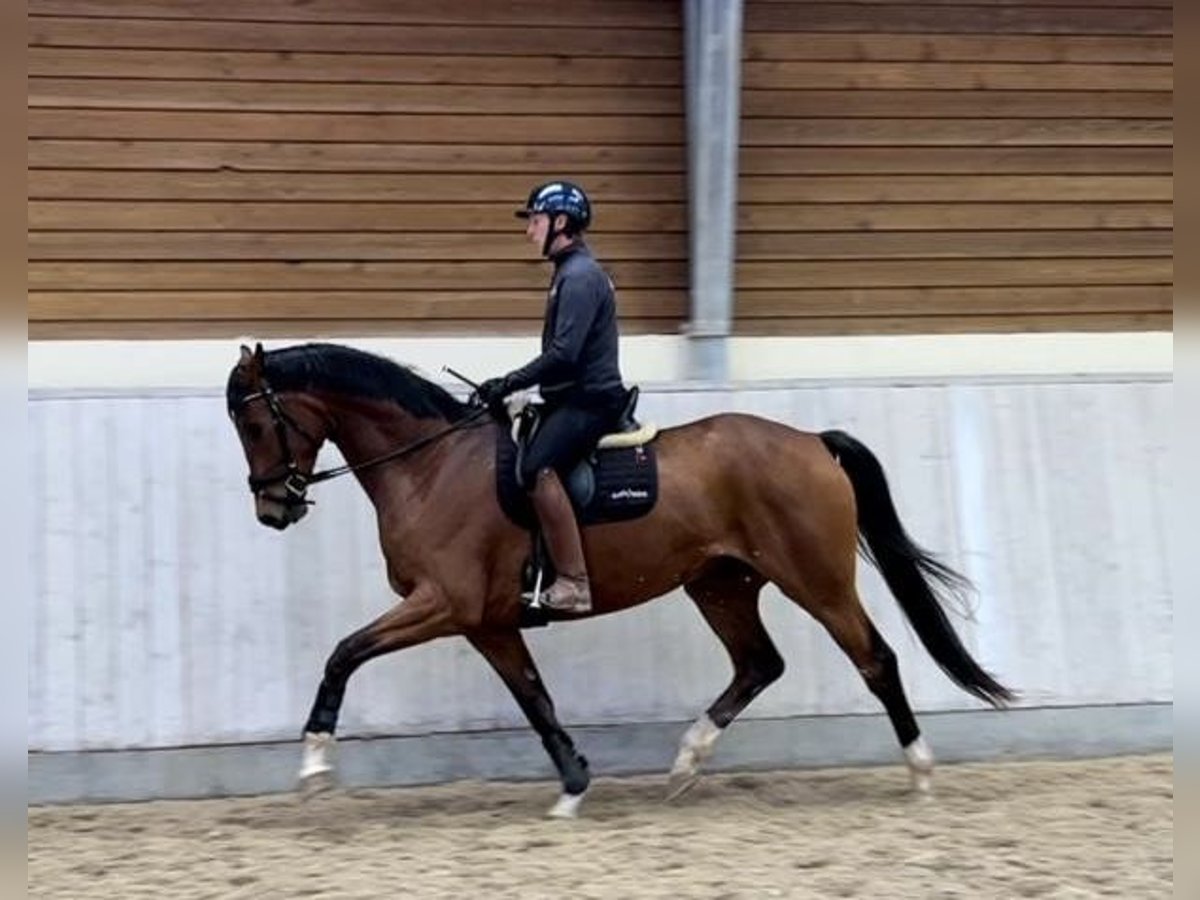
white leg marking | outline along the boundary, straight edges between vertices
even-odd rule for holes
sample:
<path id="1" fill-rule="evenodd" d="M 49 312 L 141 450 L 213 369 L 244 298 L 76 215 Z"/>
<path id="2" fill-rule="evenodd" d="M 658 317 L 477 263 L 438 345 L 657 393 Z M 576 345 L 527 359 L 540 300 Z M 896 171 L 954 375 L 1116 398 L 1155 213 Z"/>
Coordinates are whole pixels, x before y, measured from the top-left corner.
<path id="1" fill-rule="evenodd" d="M 565 819 L 572 819 L 577 818 L 579 808 L 584 798 L 585 793 L 574 795 L 563 792 L 553 807 L 548 811 L 547 815 L 552 818 Z"/>
<path id="2" fill-rule="evenodd" d="M 705 713 L 689 727 L 681 739 L 679 751 L 670 771 L 667 800 L 671 800 L 679 796 L 695 784 L 698 779 L 700 766 L 712 753 L 717 740 L 723 732 Z"/>
<path id="3" fill-rule="evenodd" d="M 913 787 L 918 793 L 928 795 L 931 790 L 931 778 L 935 762 L 933 754 L 923 737 L 919 737 L 903 749 L 911 775 Z"/>
<path id="4" fill-rule="evenodd" d="M 705 714 L 695 721 L 688 729 L 682 737 L 679 751 L 671 771 L 675 774 L 694 774 L 698 769 L 700 764 L 712 754 L 716 741 L 724 730 L 719 727 Z"/>
<path id="5" fill-rule="evenodd" d="M 332 772 L 331 752 L 334 744 L 334 736 L 330 733 L 306 733 L 304 737 L 304 743 L 302 763 L 299 773 L 300 782 L 306 782 L 314 777 L 326 775 Z"/>

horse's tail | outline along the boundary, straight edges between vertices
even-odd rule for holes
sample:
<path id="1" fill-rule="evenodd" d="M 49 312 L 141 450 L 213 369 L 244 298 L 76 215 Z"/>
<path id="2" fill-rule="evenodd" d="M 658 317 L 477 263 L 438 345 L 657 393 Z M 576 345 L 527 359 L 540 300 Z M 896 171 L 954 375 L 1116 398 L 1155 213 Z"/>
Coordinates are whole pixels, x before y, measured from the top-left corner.
<path id="1" fill-rule="evenodd" d="M 878 568 L 929 653 L 950 678 L 968 692 L 995 706 L 1001 706 L 1014 698 L 1013 693 L 978 665 L 964 646 L 948 620 L 938 595 L 939 589 L 961 597 L 973 587 L 967 578 L 935 558 L 915 543 L 904 530 L 893 502 L 882 466 L 872 452 L 858 440 L 840 430 L 821 432 L 820 438 L 850 479 L 857 502 L 860 550 L 866 558 Z"/>

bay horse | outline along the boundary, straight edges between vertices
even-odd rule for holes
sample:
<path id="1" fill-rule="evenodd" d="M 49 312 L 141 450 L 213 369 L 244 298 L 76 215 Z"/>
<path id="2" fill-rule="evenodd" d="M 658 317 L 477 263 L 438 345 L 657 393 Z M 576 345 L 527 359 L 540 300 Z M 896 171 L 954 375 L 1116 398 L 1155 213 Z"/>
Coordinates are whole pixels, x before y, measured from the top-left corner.
<path id="1" fill-rule="evenodd" d="M 733 665 L 729 686 L 684 733 L 669 778 L 669 797 L 693 784 L 719 736 L 759 693 L 781 676 L 785 665 L 759 617 L 759 593 L 768 581 L 820 623 L 852 662 L 888 714 L 917 790 L 928 791 L 934 762 L 901 685 L 896 656 L 869 619 L 855 589 L 857 550 L 877 566 L 930 655 L 956 684 L 982 700 L 1001 707 L 1013 694 L 974 661 L 942 611 L 942 594 L 968 589 L 967 580 L 914 543 L 901 526 L 880 462 L 864 445 L 843 432 L 806 433 L 754 415 L 722 414 L 661 431 L 654 440 L 659 468 L 658 501 L 643 518 L 583 528 L 596 615 L 617 612 L 683 588 L 723 644 Z M 306 344 L 265 352 L 260 344 L 252 351 L 245 346 L 227 381 L 227 407 L 247 459 L 257 519 L 281 530 L 305 517 L 308 485 L 352 471 L 375 507 L 389 584 L 402 600 L 374 621 L 341 640 L 328 658 L 304 732 L 301 786 L 332 776 L 330 753 L 347 680 L 371 658 L 440 638 L 461 635 L 483 656 L 511 691 L 559 773 L 562 791 L 550 815 L 574 817 L 591 780 L 588 765 L 561 724 L 521 633 L 521 571 L 530 547 L 529 534 L 505 516 L 497 499 L 495 449 L 505 430 L 488 412 L 389 360 L 336 344 Z M 347 465 L 315 474 L 318 449 L 327 439 L 339 448 Z"/>

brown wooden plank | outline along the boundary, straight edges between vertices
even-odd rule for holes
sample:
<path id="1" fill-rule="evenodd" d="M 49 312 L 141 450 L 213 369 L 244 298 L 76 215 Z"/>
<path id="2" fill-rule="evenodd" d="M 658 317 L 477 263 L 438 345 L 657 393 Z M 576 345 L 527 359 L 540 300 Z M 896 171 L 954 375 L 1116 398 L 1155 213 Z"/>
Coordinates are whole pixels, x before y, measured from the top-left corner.
<path id="1" fill-rule="evenodd" d="M 1173 174 L 1174 153 L 1171 146 L 1104 146 L 1087 145 L 1067 147 L 844 147 L 830 148 L 745 146 L 739 151 L 739 169 L 743 176 L 845 174 Z M 97 151 L 98 158 L 107 159 L 119 154 Z M 30 146 L 30 159 L 41 152 L 34 144 Z M 61 159 L 73 160 L 77 154 L 64 152 Z M 178 156 L 187 156 L 187 149 L 180 149 Z"/>
<path id="2" fill-rule="evenodd" d="M 736 284 L 738 289 L 802 287 L 834 287 L 845 288 L 1030 285 L 1172 284 L 1173 266 L 1170 258 L 1025 258 L 1010 260 L 922 260 L 900 261 L 882 260 L 765 262 L 761 261 L 739 262 L 736 267 Z"/>
<path id="3" fill-rule="evenodd" d="M 464 175 L 457 174 L 435 175 L 363 173 L 307 173 L 247 172 L 133 171 L 112 173 L 93 170 L 31 170 L 28 174 L 28 198 L 73 200 L 86 199 L 178 199 L 254 201 L 307 200 L 403 201 L 428 203 L 481 202 L 510 202 L 509 221 L 516 206 L 524 202 L 531 186 L 530 176 L 506 174 Z M 585 185 L 594 202 L 600 206 L 611 201 L 681 202 L 685 194 L 685 178 L 677 174 L 610 173 L 593 175 Z M 1137 180 L 1136 176 L 1126 176 L 1126 180 Z M 1112 189 L 1118 189 L 1116 178 Z"/>
<path id="4" fill-rule="evenodd" d="M 568 57 L 560 56 L 494 56 L 482 61 L 478 56 L 449 55 L 445 56 L 421 55 L 284 52 L 106 49 L 54 47 L 33 47 L 28 49 L 27 70 L 30 76 L 144 79 L 185 79 L 251 81 L 399 84 L 456 84 L 660 86 L 680 86 L 683 80 L 682 61 L 677 58 Z M 1140 67 L 1121 67 L 1134 70 L 1125 89 L 1160 89 L 1142 84 L 1135 75 Z"/>
<path id="5" fill-rule="evenodd" d="M 464 173 L 493 172 L 525 173 L 536 180 L 550 172 L 569 171 L 583 177 L 593 173 L 677 173 L 685 171 L 686 153 L 683 145 L 575 146 L 463 146 L 451 149 L 441 145 L 296 143 L 198 141 L 143 141 L 34 139 L 29 142 L 27 158 L 29 168 L 300 171 Z M 1170 146 L 1080 146 L 1067 148 L 1043 147 L 852 147 L 836 148 L 782 147 L 743 147 L 739 154 L 739 168 L 744 175 L 868 174 L 877 173 L 916 174 L 937 173 L 980 174 L 1173 174 L 1174 153 Z"/>
<path id="6" fill-rule="evenodd" d="M 1173 96 L 1169 91 L 1157 92 L 1037 90 L 1028 91 L 967 90 L 742 90 L 742 113 L 745 118 L 855 118 L 894 117 L 900 115 L 921 119 L 982 118 L 1036 119 L 1041 118 L 1076 119 L 1117 119 L 1121 118 L 1170 119 L 1173 114 Z M 63 105 L 87 105 L 66 101 Z M 111 98 L 99 102 L 113 104 Z"/>
<path id="7" fill-rule="evenodd" d="M 546 269 L 538 262 L 357 262 L 353 263 L 199 262 L 53 262 L 31 262 L 27 268 L 30 291 L 109 290 L 131 291 L 188 290 L 242 291 L 263 290 L 465 290 L 544 289 Z M 763 262 L 741 262 L 737 267 L 737 288 L 836 287 L 840 288 L 1032 285 L 1171 284 L 1174 269 L 1170 258 L 1037 258 L 1008 260 L 882 260 Z M 683 262 L 617 261 L 610 266 L 619 290 L 630 288 L 685 289 L 688 274 Z"/>
<path id="8" fill-rule="evenodd" d="M 265 203 L 259 202 L 207 203 L 203 202 L 35 201 L 28 203 L 28 224 L 32 229 L 195 230 L 228 229 L 266 231 L 378 231 L 406 233 L 436 231 L 493 232 L 510 233 L 521 224 L 513 219 L 514 202 L 449 204 L 406 204 L 367 202 L 345 203 Z M 606 203 L 596 208 L 594 233 L 598 235 L 610 231 L 684 231 L 686 214 L 683 203 Z"/>
<path id="9" fill-rule="evenodd" d="M 75 262 L 50 261 L 29 263 L 27 274 L 30 291 L 109 290 L 205 290 L 228 291 L 279 290 L 458 290 L 467 291 L 516 289 L 545 290 L 548 272 L 543 262 L 480 262 L 465 260 L 450 262 L 427 261 L 415 262 Z M 607 265 L 619 290 L 627 288 L 684 288 L 687 283 L 687 266 L 681 261 L 620 261 Z"/>
<path id="10" fill-rule="evenodd" d="M 31 292 L 29 299 L 29 320 L 36 321 L 83 319 L 91 321 L 184 320 L 232 320 L 247 316 L 278 319 L 328 319 L 335 309 L 339 317 L 354 320 L 387 319 L 435 319 L 510 318 L 542 320 L 546 298 L 541 290 L 511 291 L 308 291 L 304 290 L 231 292 L 207 291 L 128 292 L 87 290 L 63 292 Z M 684 317 L 687 313 L 687 293 L 681 290 L 621 289 L 618 299 L 621 317 Z"/>
<path id="11" fill-rule="evenodd" d="M 901 202 L 1007 202 L 1168 201 L 1174 197 L 1173 177 L 1164 175 L 944 175 L 889 175 L 743 177 L 738 182 L 739 203 L 840 202 L 892 203 Z M 32 180 L 29 194 L 33 196 Z"/>
<path id="12" fill-rule="evenodd" d="M 1038 6 L 1061 7 L 1115 7 L 1124 8 L 1134 6 L 1168 9 L 1173 7 L 1173 0 L 918 0 L 922 6 L 942 6 L 988 5 L 997 7 L 1012 6 L 1034 7 Z M 877 5 L 891 4 L 898 5 L 911 5 L 915 0 L 844 0 L 844 2 L 858 2 Z M 748 0 L 751 5 L 770 3 L 792 6 L 806 0 Z"/>
<path id="13" fill-rule="evenodd" d="M 98 322 L 86 320 L 34 321 L 29 324 L 29 340 L 78 340 L 82 339 L 145 340 L 218 338 L 236 340 L 252 334 L 261 339 L 279 338 L 287 340 L 399 336 L 541 334 L 541 316 L 536 319 L 482 319 L 478 318 L 427 320 L 420 319 L 360 320 L 337 318 L 289 321 L 285 320 L 244 318 L 229 320 L 174 321 L 148 320 L 113 322 Z M 678 318 L 647 318 L 625 317 L 621 323 L 622 335 L 646 333 L 677 333 L 683 322 Z"/>
<path id="14" fill-rule="evenodd" d="M 325 84 L 266 82 L 133 80 L 92 78 L 68 79 L 33 77 L 28 80 L 28 101 L 31 108 L 212 110 L 242 112 L 498 114 L 520 114 L 534 108 L 548 114 L 632 115 L 677 114 L 683 105 L 682 89 L 669 87 Z M 1077 91 L 1055 90 L 1012 91 L 980 90 L 803 90 L 742 90 L 741 100 L 744 117 L 895 117 L 898 113 L 921 118 L 975 117 L 980 118 L 1171 118 L 1174 100 L 1170 91 Z"/>
<path id="15" fill-rule="evenodd" d="M 818 60 L 860 62 L 895 61 L 997 63 L 1170 63 L 1173 58 L 1173 39 L 1167 36 L 1006 35 L 999 34 L 973 35 L 943 34 L 936 28 L 925 34 L 845 34 L 823 33 L 753 32 L 743 35 L 743 60 Z"/>
<path id="16" fill-rule="evenodd" d="M 735 316 L 740 319 L 828 316 L 917 316 L 930 315 L 955 316 L 1030 314 L 1081 314 L 1103 312 L 1169 312 L 1174 304 L 1172 286 L 1136 285 L 1091 285 L 1069 286 L 917 288 L 744 290 L 737 294 Z"/>
<path id="17" fill-rule="evenodd" d="M 581 176 L 597 173 L 684 173 L 687 153 L 683 145 L 552 146 L 540 145 L 458 146 L 411 144 L 225 142 L 221 141 L 149 141 L 33 139 L 28 146 L 29 168 L 166 169 L 316 172 L 321 171 L 359 172 L 370 171 L 438 173 L 523 173 L 536 182 L 553 172 L 569 171 Z M 1170 151 L 1157 148 L 1115 148 L 1123 153 L 1092 151 L 1088 158 L 1101 171 L 1172 171 Z M 986 153 L 977 165 L 987 167 Z M 889 158 L 876 156 L 876 164 Z M 1167 161 L 1163 170 L 1160 156 Z M 1071 151 L 1082 156 L 1086 151 Z"/>
<path id="18" fill-rule="evenodd" d="M 28 137 L 131 139 L 172 139 L 276 141 L 412 143 L 415 137 L 428 144 L 524 145 L 536 134 L 548 145 L 680 144 L 685 140 L 682 110 L 678 116 L 505 115 L 451 116 L 438 115 L 253 113 L 157 110 L 150 111 L 30 109 L 27 115 Z M 1113 141 L 1113 135 L 1128 134 L 1134 127 L 1118 123 L 1112 130 L 1105 126 L 1090 127 L 1083 119 L 1069 127 L 1070 133 L 1097 137 L 1082 142 L 1161 143 L 1161 134 L 1139 140 Z M 1052 125 L 1031 123 L 1043 137 Z M 865 127 L 851 122 L 856 129 Z"/>
<path id="19" fill-rule="evenodd" d="M 28 233 L 27 255 L 30 260 L 398 260 L 537 260 L 538 250 L 530 245 L 517 222 L 509 233 L 421 232 L 402 234 L 371 232 L 276 233 L 235 231 L 207 232 L 32 231 Z M 686 237 L 680 233 L 609 233 L 594 235 L 590 241 L 596 254 L 604 260 L 684 260 L 687 256 Z M 1167 253 L 1171 246 L 1169 234 L 1165 243 Z M 1125 246 L 1138 246 L 1132 237 Z"/>
<path id="20" fill-rule="evenodd" d="M 767 233 L 745 232 L 737 241 L 737 260 L 906 259 L 986 259 L 990 258 L 1135 256 L 1168 257 L 1173 253 L 1173 234 L 1170 229 L 1156 230 L 982 231 L 862 232 L 840 233 Z M 34 258 L 35 240 L 30 236 L 30 258 Z M 117 243 L 123 236 L 117 235 L 112 242 Z"/>
<path id="21" fill-rule="evenodd" d="M 1173 91 L 1173 67 L 1169 64 L 1121 63 L 993 63 L 970 61 L 946 62 L 904 61 L 900 62 L 776 61 L 747 60 L 742 69 L 742 87 L 749 90 L 781 89 L 904 90 L 964 90 L 987 91 L 1012 90 L 1097 91 Z"/>
<path id="22" fill-rule="evenodd" d="M 264 232 L 161 232 L 31 231 L 28 236 L 28 260 L 404 260 L 528 260 L 535 254 L 516 228 L 512 233 L 414 233 L 402 235 L 373 232 L 276 233 Z M 1169 229 L 1152 230 L 990 231 L 744 233 L 737 242 L 739 260 L 1071 257 L 1118 256 L 1171 256 L 1174 236 Z M 607 233 L 592 238 L 593 249 L 604 260 L 645 259 L 687 259 L 686 237 L 682 234 Z"/>
<path id="23" fill-rule="evenodd" d="M 30 14 L 127 19 L 179 19 L 178 27 L 190 27 L 190 20 L 228 20 L 260 23 L 297 22 L 374 24 L 461 25 L 540 26 L 550 20 L 559 26 L 668 29 L 681 27 L 681 11 L 678 4 L 635 0 L 575 0 L 554 9 L 551 17 L 543 0 L 506 0 L 502 4 L 489 0 L 457 0 L 454 4 L 419 0 L 307 0 L 298 3 L 284 0 L 258 0 L 251 6 L 238 0 L 89 0 L 29 0 Z"/>
<path id="24" fill-rule="evenodd" d="M 952 203 L 816 204 L 740 205 L 738 209 L 738 231 L 869 231 L 951 229 L 1034 229 L 1171 228 L 1173 224 L 1173 205 L 1167 202 L 1149 203 L 1074 202 L 1070 203 Z"/>
<path id="25" fill-rule="evenodd" d="M 1130 6 L 1121 8 L 1099 7 L 1054 7 L 965 4 L 961 6 L 917 4 L 814 3 L 804 0 L 794 3 L 749 4 L 744 11 L 744 27 L 747 32 L 839 32 L 1025 34 L 1168 35 L 1173 32 L 1172 10 L 1160 7 Z"/>
<path id="26" fill-rule="evenodd" d="M 152 111 L 30 109 L 26 117 L 29 138 L 85 139 L 220 140 L 325 142 L 412 143 L 415 135 L 428 144 L 526 145 L 531 134 L 543 135 L 546 145 L 681 144 L 684 139 L 684 116 L 599 116 L 577 115 L 442 116 L 432 115 L 252 113 L 156 110 Z M 913 119 L 761 118 L 742 121 L 741 142 L 749 146 L 1002 146 L 1173 145 L 1173 123 L 1169 120 L 1101 119 Z"/>
<path id="27" fill-rule="evenodd" d="M 238 51 L 315 52 L 494 56 L 516 55 L 680 58 L 683 44 L 678 29 L 634 29 L 590 27 L 565 28 L 538 26 L 400 26 L 327 23 L 305 24 L 266 22 L 257 24 L 234 21 L 193 21 L 185 24 L 171 20 L 50 17 L 30 15 L 27 28 L 29 46 L 141 49 L 176 49 Z"/>
<path id="28" fill-rule="evenodd" d="M 760 118 L 742 120 L 741 143 L 753 146 L 839 146 L 900 145 L 917 146 L 940 145 L 968 146 L 1073 145 L 1152 145 L 1169 146 L 1173 144 L 1173 123 L 1167 120 L 1111 119 L 992 119 L 982 118 L 940 119 L 839 119 Z M 31 130 L 34 111 L 30 112 Z"/>
<path id="29" fill-rule="evenodd" d="M 539 110 L 541 114 L 638 115 L 679 114 L 683 103 L 682 89 L 672 87 L 610 86 L 407 85 L 205 81 L 177 81 L 110 79 L 62 79 L 33 77 L 28 80 L 28 101 L 31 108 L 258 111 L 263 112 L 501 115 Z M 1106 106 L 1090 96 L 1078 100 L 1100 116 L 1128 114 L 1129 109 L 1142 109 L 1144 115 L 1170 114 L 1170 97 L 1162 113 L 1152 94 L 1139 94 L 1123 102 L 1119 94 L 1096 94 L 1097 98 L 1112 98 Z M 1045 107 L 1036 97 L 1027 101 L 1031 110 Z"/>
<path id="30" fill-rule="evenodd" d="M 90 170 L 30 170 L 27 179 L 29 199 L 200 200 L 261 201 L 401 201 L 410 203 L 503 202 L 519 203 L 528 192 L 531 180 L 525 175 L 387 175 L 371 173 L 319 173 L 233 172 L 110 172 Z M 1173 199 L 1173 177 L 1162 175 L 850 175 L 745 177 L 738 181 L 740 204 L 805 202 L 816 203 L 976 202 L 1167 201 Z M 585 184 L 594 202 L 682 202 L 685 189 L 683 176 L 627 173 L 596 174 Z"/>
<path id="31" fill-rule="evenodd" d="M 511 233 L 511 203 L 477 204 L 307 203 L 216 202 L 32 201 L 28 204 L 28 224 L 33 229 L 60 230 L 96 229 L 169 231 L 173 230 L 350 231 L 420 232 L 452 230 Z M 819 204 L 741 205 L 738 209 L 738 230 L 752 232 L 929 230 L 934 229 L 1160 229 L 1173 227 L 1173 205 L 1169 202 L 1099 202 L 1063 203 L 990 203 Z M 684 231 L 687 213 L 682 203 L 607 203 L 597 210 L 596 231 Z"/>
<path id="32" fill-rule="evenodd" d="M 1173 314 L 1165 312 L 1116 312 L 1112 313 L 1029 314 L 960 316 L 800 317 L 737 320 L 734 324 L 734 335 L 762 336 L 915 334 L 1065 332 L 1168 331 L 1173 328 Z"/>

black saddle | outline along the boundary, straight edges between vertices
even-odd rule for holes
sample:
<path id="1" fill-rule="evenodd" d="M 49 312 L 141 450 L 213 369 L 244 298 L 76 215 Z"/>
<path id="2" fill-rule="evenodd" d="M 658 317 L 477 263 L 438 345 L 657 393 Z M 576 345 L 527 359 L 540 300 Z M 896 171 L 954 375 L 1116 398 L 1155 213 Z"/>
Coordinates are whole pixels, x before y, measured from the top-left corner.
<path id="1" fill-rule="evenodd" d="M 652 441 L 644 443 L 630 442 L 628 446 L 598 447 L 574 468 L 563 481 L 581 525 L 636 519 L 649 512 L 657 500 L 657 465 Z M 541 414 L 541 404 L 528 404 L 518 416 L 515 441 L 508 431 L 498 431 L 496 446 L 497 490 L 501 506 L 511 520 L 527 529 L 536 528 L 537 521 L 524 487 L 520 482 L 520 462 L 523 449 L 536 431 Z M 616 430 L 600 439 L 600 444 L 608 443 L 616 435 L 629 436 L 643 429 L 635 417 L 638 389 L 634 386 L 619 418 Z"/>

